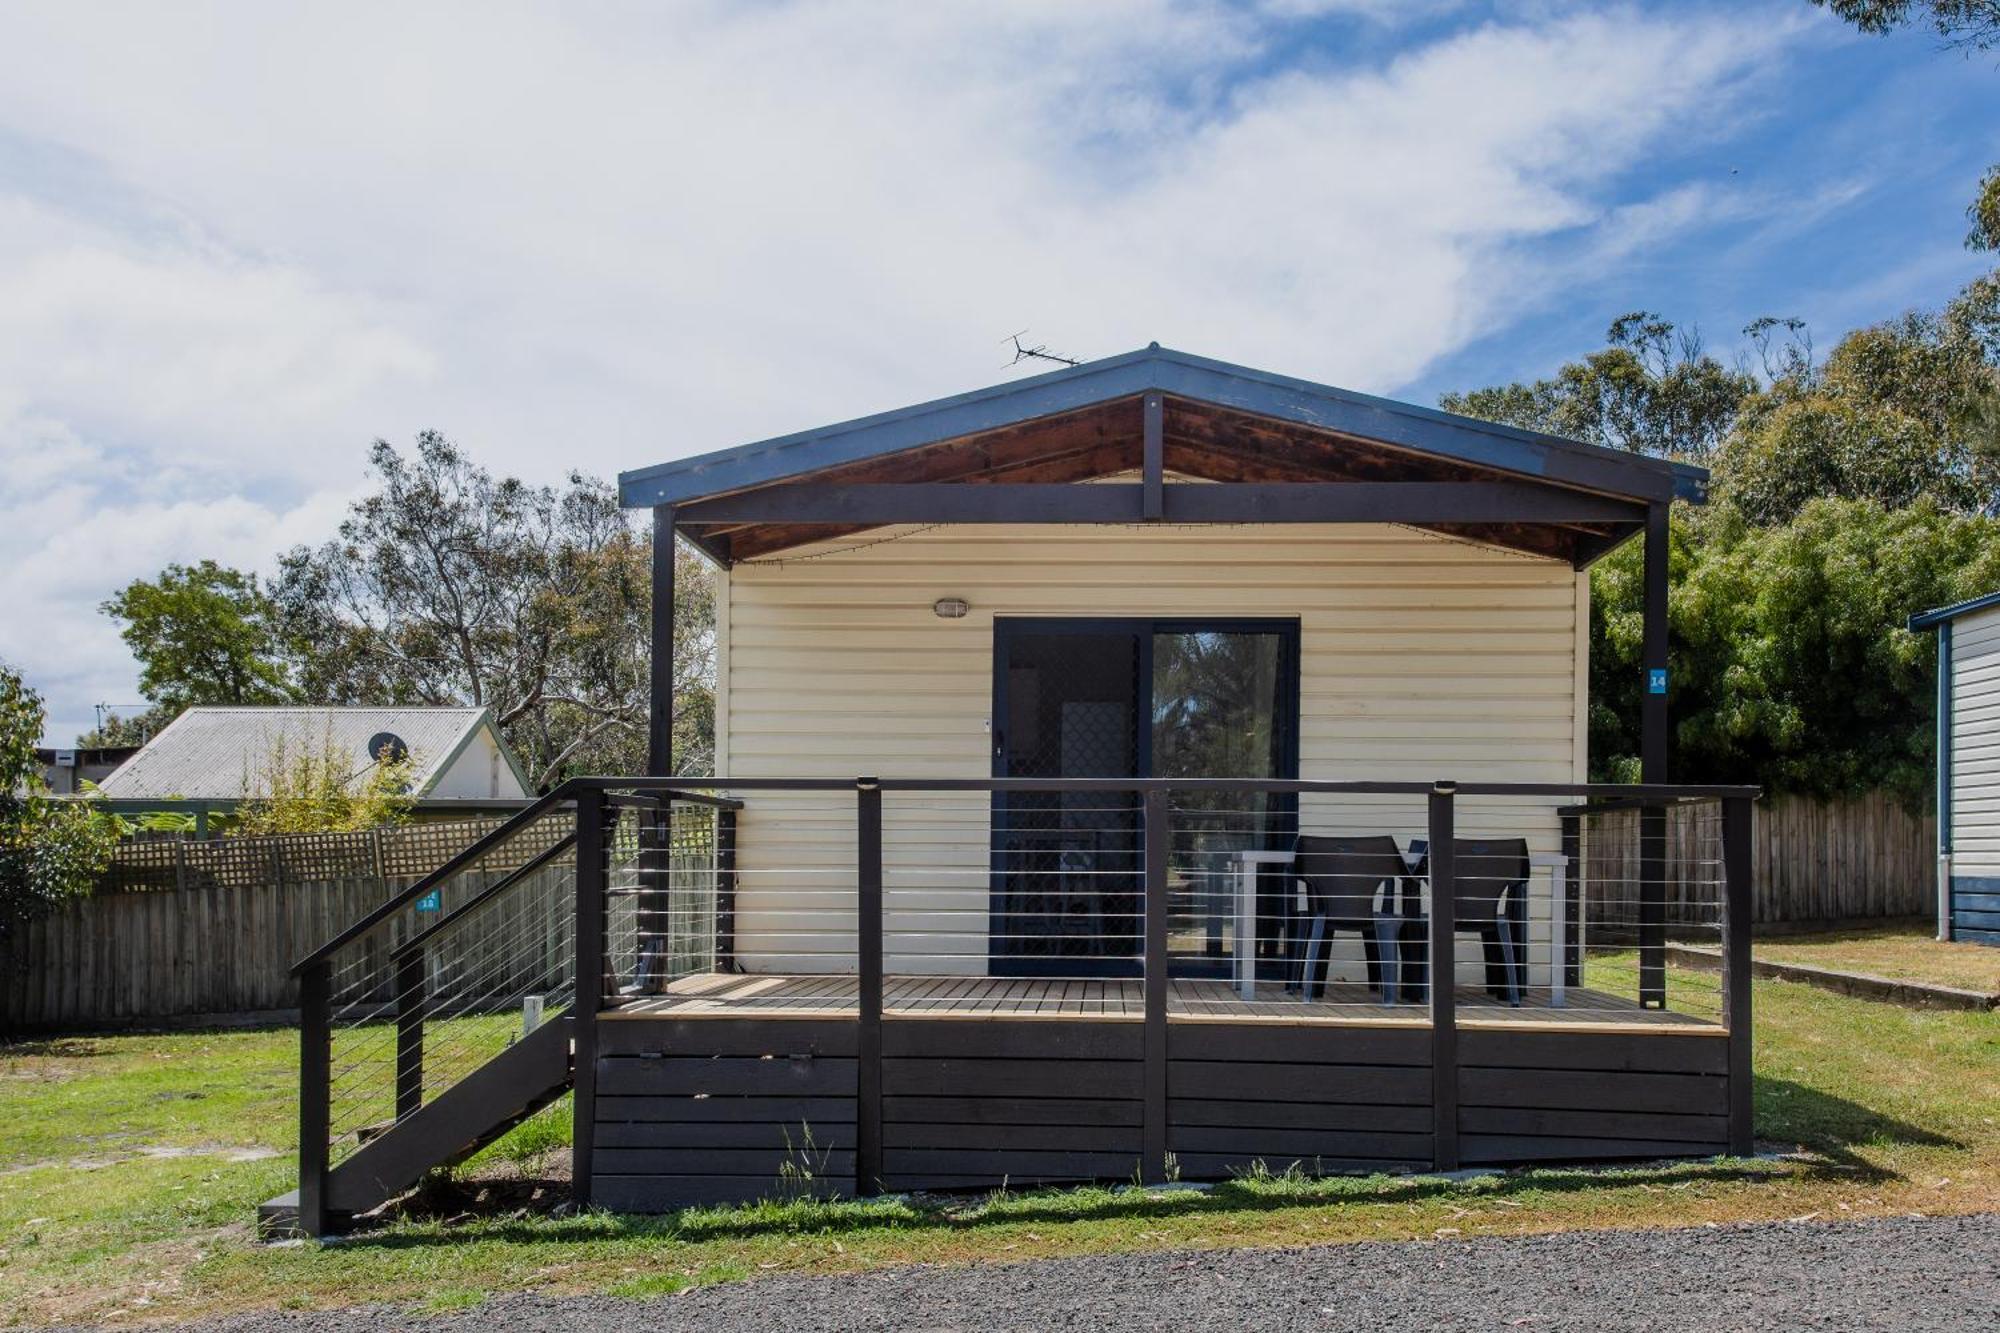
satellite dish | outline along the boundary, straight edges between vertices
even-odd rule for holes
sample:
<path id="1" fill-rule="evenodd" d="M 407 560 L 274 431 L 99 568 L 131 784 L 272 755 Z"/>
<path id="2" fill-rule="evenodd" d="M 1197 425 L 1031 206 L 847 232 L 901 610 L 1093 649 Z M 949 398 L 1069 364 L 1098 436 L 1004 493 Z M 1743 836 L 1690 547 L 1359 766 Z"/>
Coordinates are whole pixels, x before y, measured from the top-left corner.
<path id="1" fill-rule="evenodd" d="M 372 761 L 386 760 L 391 763 L 400 763 L 406 761 L 409 755 L 409 747 L 400 737 L 391 732 L 384 731 L 373 734 L 368 743 L 368 758 Z"/>

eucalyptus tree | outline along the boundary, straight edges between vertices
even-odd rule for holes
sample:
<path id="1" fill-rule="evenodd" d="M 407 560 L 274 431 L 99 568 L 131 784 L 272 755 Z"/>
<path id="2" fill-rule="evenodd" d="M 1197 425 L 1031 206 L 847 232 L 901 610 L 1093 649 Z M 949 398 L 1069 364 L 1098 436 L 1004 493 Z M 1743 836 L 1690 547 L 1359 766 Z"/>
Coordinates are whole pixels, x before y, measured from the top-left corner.
<path id="1" fill-rule="evenodd" d="M 1562 366 L 1550 378 L 1444 394 L 1439 401 L 1447 410 L 1646 455 L 1704 461 L 1715 450 L 1732 426 L 1742 399 L 1757 388 L 1757 381 L 1745 370 L 1724 365 L 1705 350 L 1699 335 L 1649 312 L 1633 312 L 1612 321 L 1604 348 Z"/>
<path id="2" fill-rule="evenodd" d="M 1901 28 L 1919 26 L 1931 28 L 1948 46 L 1986 51 L 2000 44 L 2000 0 L 1810 0 L 1817 7 L 1824 8 L 1866 33 L 1883 34 Z"/>
<path id="3" fill-rule="evenodd" d="M 538 785 L 548 786 L 570 772 L 640 772 L 650 703 L 650 541 L 621 511 L 611 487 L 574 471 L 559 489 L 493 475 L 438 432 L 423 432 L 409 454 L 379 440 L 369 454 L 377 488 L 354 504 L 333 541 L 285 554 L 274 590 L 300 690 L 322 702 L 468 704 L 488 707 Z M 700 771 L 712 750 L 707 734 L 714 625 L 712 581 L 696 556 L 677 552 L 676 749 L 683 771 Z"/>
<path id="4" fill-rule="evenodd" d="M 195 704 L 265 704 L 286 702 L 294 697 L 277 634 L 275 606 L 255 575 L 203 560 L 193 565 L 170 564 L 155 578 L 134 580 L 100 605 L 101 612 L 122 623 L 121 636 L 141 666 L 140 689 L 155 711 L 167 717 Z"/>

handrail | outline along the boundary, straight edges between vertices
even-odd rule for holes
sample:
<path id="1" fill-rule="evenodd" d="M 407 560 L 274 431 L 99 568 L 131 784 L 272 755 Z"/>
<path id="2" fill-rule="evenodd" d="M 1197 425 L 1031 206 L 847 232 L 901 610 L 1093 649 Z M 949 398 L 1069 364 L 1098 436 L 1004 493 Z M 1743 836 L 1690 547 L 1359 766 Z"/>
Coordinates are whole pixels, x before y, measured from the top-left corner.
<path id="1" fill-rule="evenodd" d="M 1439 782 L 1232 778 L 1078 778 L 962 778 L 958 779 L 908 778 L 867 779 L 885 791 L 920 792 L 1094 792 L 1142 793 L 1155 790 L 1197 792 L 1364 794 L 1426 796 L 1439 789 Z M 1459 796 L 1566 796 L 1649 800 L 1754 798 L 1762 794 L 1760 786 L 1740 784 L 1448 782 Z M 726 800 L 684 790 L 687 778 L 592 776 L 571 779 L 567 785 L 578 789 L 671 792 L 676 798 L 721 806 Z M 701 780 L 716 788 L 750 791 L 852 791 L 860 778 L 714 778 Z"/>
<path id="2" fill-rule="evenodd" d="M 391 916 L 427 894 L 498 844 L 560 804 L 573 799 L 578 780 L 572 779 L 559 785 L 514 815 L 437 868 L 368 913 L 292 965 L 291 974 L 297 976 L 330 957 L 342 947 L 367 934 Z"/>
<path id="3" fill-rule="evenodd" d="M 393 949 L 391 953 L 391 962 L 400 960 L 434 935 L 497 896 L 574 846 L 577 835 L 572 831 L 522 865 L 512 870 Z"/>
<path id="4" fill-rule="evenodd" d="M 648 789 L 646 793 L 654 798 L 698 804 L 720 809 L 739 810 L 745 808 L 745 803 L 738 799 L 714 796 L 707 793 L 690 791 L 679 787 Z M 612 788 L 625 789 L 631 785 L 626 779 L 584 777 L 575 780 L 582 783 L 595 784 L 602 783 Z M 853 786 L 851 782 L 836 784 L 844 789 Z M 718 781 L 717 785 L 730 785 L 725 782 Z"/>
<path id="5" fill-rule="evenodd" d="M 624 790 L 620 785 L 607 789 L 605 799 L 613 806 L 640 809 L 655 809 L 678 802 L 702 805 L 720 809 L 743 809 L 743 801 L 677 789 L 654 789 L 639 791 Z"/>
<path id="6" fill-rule="evenodd" d="M 1747 796 L 1754 800 L 1761 796 L 1761 787 L 1715 794 L 1706 791 L 1667 796 L 1626 795 L 1604 799 L 1595 804 L 1586 803 L 1559 807 L 1555 812 L 1560 817 L 1580 817 L 1638 809 L 1662 808 L 1677 802 L 1690 803 L 1731 799 Z"/>

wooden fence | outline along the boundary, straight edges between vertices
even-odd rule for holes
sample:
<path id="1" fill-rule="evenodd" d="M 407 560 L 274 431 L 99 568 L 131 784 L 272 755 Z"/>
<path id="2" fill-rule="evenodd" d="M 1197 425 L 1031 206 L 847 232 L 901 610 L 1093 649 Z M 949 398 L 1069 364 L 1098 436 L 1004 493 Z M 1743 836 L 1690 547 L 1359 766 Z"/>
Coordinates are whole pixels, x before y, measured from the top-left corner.
<path id="1" fill-rule="evenodd" d="M 1936 828 L 1934 815 L 1913 813 L 1880 793 L 1826 802 L 1792 794 L 1759 800 L 1753 808 L 1754 921 L 1760 925 L 1797 924 L 1928 915 L 1935 910 Z M 1668 922 L 1707 925 L 1716 920 L 1721 868 L 1719 811 L 1715 803 L 1696 803 L 1669 810 L 1667 848 Z M 1638 814 L 1627 810 L 1584 819 L 1583 867 L 1593 920 L 1628 920 L 1639 875 Z"/>
<path id="2" fill-rule="evenodd" d="M 408 826 L 363 833 L 220 840 L 136 840 L 120 846 L 96 893 L 19 927 L 0 946 L 0 1033 L 292 1016 L 299 1002 L 290 964 L 470 845 L 498 820 Z M 562 834 L 562 820 L 550 819 L 546 830 L 530 830 L 443 887 L 436 912 L 448 911 Z M 435 912 L 413 913 L 403 926 L 370 942 L 378 952 L 437 917 Z M 487 912 L 451 931 L 453 948 L 476 951 Z M 530 882 L 514 896 L 543 904 L 558 900 Z M 568 876 L 571 868 L 562 858 L 534 873 L 540 877 Z"/>

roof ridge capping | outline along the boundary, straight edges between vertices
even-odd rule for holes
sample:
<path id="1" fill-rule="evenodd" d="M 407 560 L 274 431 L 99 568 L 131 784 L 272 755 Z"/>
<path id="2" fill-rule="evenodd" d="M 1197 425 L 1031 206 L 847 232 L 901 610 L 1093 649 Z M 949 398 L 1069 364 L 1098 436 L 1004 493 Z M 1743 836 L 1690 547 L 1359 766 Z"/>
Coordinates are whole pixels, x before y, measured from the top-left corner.
<path id="1" fill-rule="evenodd" d="M 459 713 L 474 714 L 491 710 L 479 705 L 379 704 L 343 705 L 292 704 L 192 704 L 183 709 L 182 713 L 199 711 L 214 712 L 274 713 L 281 712 L 306 713 L 410 712 L 427 713 Z"/>
<path id="2" fill-rule="evenodd" d="M 1706 469 L 1209 359 L 1153 344 L 1146 348 L 870 415 L 620 473 L 620 502 L 629 509 L 683 503 L 1020 423 L 1151 391 L 1337 432 L 1551 482 L 1612 491 L 1642 499 L 1706 501 L 1708 474 Z"/>

